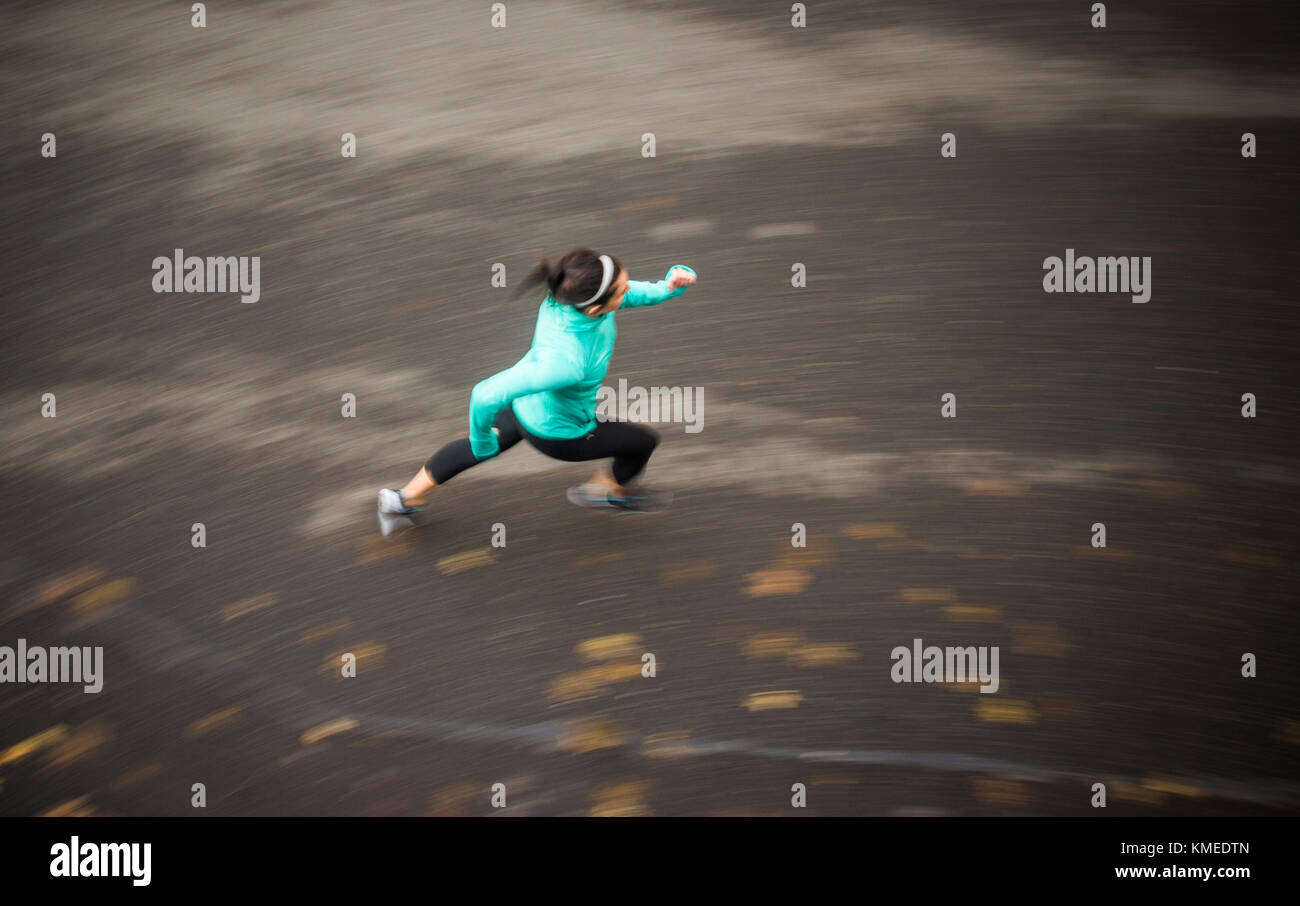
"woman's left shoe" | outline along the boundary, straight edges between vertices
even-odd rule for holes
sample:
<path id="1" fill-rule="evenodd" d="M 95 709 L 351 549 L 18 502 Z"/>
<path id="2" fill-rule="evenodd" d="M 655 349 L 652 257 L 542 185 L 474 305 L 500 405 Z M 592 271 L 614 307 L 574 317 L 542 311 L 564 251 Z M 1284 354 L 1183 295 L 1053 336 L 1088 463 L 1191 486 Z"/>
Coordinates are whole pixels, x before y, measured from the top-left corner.
<path id="1" fill-rule="evenodd" d="M 380 490 L 378 496 L 378 520 L 381 532 L 384 537 L 388 537 L 395 533 L 415 526 L 415 522 L 410 518 L 413 513 L 418 512 L 420 508 L 406 506 L 399 490 L 385 488 Z"/>

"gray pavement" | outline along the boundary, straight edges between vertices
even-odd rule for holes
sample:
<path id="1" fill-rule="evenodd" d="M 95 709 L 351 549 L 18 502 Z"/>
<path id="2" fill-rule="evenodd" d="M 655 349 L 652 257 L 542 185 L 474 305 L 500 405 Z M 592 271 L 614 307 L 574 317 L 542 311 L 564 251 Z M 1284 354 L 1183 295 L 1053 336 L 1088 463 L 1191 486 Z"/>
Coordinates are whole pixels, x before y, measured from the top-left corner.
<path id="1" fill-rule="evenodd" d="M 104 645 L 105 690 L 0 685 L 0 814 L 191 814 L 191 784 L 206 784 L 208 815 L 1089 814 L 1092 783 L 1108 784 L 1108 814 L 1293 814 L 1300 812 L 1296 549 L 1294 216 L 1297 83 L 1265 13 L 1247 12 L 1228 29 L 1200 4 L 1142 4 L 1103 36 L 1060 4 L 993 4 L 979 17 L 955 5 L 815 4 L 805 34 L 742 3 L 510 4 L 507 29 L 490 30 L 486 13 L 415 4 L 210 6 L 206 31 L 163 3 L 4 11 L 4 374 L 0 413 L 0 643 Z M 676 494 L 670 512 L 637 518 L 575 509 L 563 492 L 587 472 L 519 447 L 439 490 L 425 527 L 389 544 L 376 537 L 373 492 L 406 479 L 439 444 L 464 434 L 469 388 L 526 350 L 537 303 L 489 286 L 495 261 L 515 284 L 538 254 L 583 244 L 614 251 L 641 280 L 686 262 L 700 285 L 657 309 L 624 312 L 608 383 L 704 388 L 704 430 L 666 423 L 648 478 Z M 891 650 L 913 640 L 1001 649 L 1000 692 L 890 682 Z M 150 260 L 179 246 L 196 255 L 261 255 L 262 299 L 151 292 Z M 1042 260 L 1065 252 L 1153 256 L 1153 298 L 1043 293 Z M 359 158 L 338 157 L 341 132 L 358 134 Z M 1260 157 L 1241 159 L 1241 132 L 1258 133 Z M 938 136 L 957 133 L 959 157 L 940 159 Z M 359 656 L 356 678 L 337 676 L 342 651 Z M 58 158 L 39 157 L 44 131 L 57 133 Z M 658 157 L 640 158 L 644 131 L 657 132 Z M 808 785 L 807 811 L 790 808 L 794 783 Z M 1108 548 L 1090 547 L 1092 523 L 1106 523 Z M 958 397 L 958 418 L 939 417 L 943 393 Z M 1242 653 L 1258 656 L 1258 677 L 1240 677 Z M 808 287 L 790 287 L 792 263 L 807 265 Z M 342 394 L 356 394 L 358 418 L 340 417 Z M 57 395 L 57 418 L 41 418 L 42 393 Z M 508 808 L 491 808 L 492 784 L 506 784 Z M 790 547 L 794 522 L 808 526 L 807 548 Z M 1257 395 L 1259 417 L 1240 417 L 1245 392 Z M 190 546 L 194 522 L 206 525 L 207 548 Z M 507 547 L 490 547 L 493 524 L 506 525 Z"/>

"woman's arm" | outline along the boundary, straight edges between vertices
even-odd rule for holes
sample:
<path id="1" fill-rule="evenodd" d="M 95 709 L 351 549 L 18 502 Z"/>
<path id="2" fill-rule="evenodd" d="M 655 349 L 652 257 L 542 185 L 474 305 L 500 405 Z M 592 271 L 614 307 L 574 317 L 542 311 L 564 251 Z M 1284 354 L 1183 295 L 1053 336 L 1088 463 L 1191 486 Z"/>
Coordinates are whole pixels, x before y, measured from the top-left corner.
<path id="1" fill-rule="evenodd" d="M 663 279 L 654 283 L 643 281 L 628 281 L 626 293 L 621 308 L 655 305 L 684 293 L 687 287 L 695 281 L 695 272 L 689 267 L 682 265 L 673 265 Z M 675 275 L 674 271 L 686 272 Z"/>
<path id="2" fill-rule="evenodd" d="M 471 393 L 469 414 L 471 450 L 476 458 L 482 460 L 496 455 L 499 451 L 497 436 L 492 430 L 492 425 L 499 411 L 517 398 L 539 392 L 563 388 L 582 380 L 582 369 L 575 363 L 555 351 L 531 349 L 516 365 L 478 383 Z"/>

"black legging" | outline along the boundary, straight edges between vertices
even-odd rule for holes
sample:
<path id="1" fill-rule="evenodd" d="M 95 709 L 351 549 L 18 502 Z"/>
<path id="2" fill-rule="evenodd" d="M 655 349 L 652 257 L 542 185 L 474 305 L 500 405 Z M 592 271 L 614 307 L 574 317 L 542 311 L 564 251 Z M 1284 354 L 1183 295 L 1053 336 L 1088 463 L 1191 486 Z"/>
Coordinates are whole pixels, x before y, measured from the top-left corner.
<path id="1" fill-rule="evenodd" d="M 550 457 L 567 462 L 587 461 L 613 457 L 612 475 L 620 485 L 625 485 L 642 472 L 660 439 L 657 432 L 640 425 L 623 422 L 599 422 L 592 433 L 575 439 L 547 439 L 530 434 L 520 424 L 508 404 L 496 417 L 494 425 L 498 430 L 500 451 L 505 452 L 525 437 L 535 449 Z M 459 473 L 480 462 L 474 455 L 468 438 L 462 438 L 444 445 L 427 461 L 426 468 L 437 484 L 441 485 Z"/>

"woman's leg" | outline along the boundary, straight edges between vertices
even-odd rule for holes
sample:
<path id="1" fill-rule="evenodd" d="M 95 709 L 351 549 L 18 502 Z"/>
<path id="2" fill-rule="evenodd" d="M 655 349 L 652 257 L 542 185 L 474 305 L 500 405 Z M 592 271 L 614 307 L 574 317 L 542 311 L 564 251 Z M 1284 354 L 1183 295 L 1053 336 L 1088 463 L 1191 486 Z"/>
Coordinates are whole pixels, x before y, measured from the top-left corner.
<path id="1" fill-rule="evenodd" d="M 477 464 L 479 460 L 472 454 L 469 438 L 461 438 L 445 445 L 432 455 L 426 464 L 400 491 L 402 500 L 407 507 L 418 507 L 424 505 L 433 488 L 446 482 L 459 473 Z M 522 434 L 511 408 L 507 406 L 496 416 L 493 429 L 497 432 L 500 451 L 504 452 L 520 441 Z"/>
<path id="2" fill-rule="evenodd" d="M 599 469 L 592 482 L 608 489 L 613 493 L 624 493 L 627 485 L 641 474 L 660 440 L 658 433 L 642 425 L 623 422 L 601 422 L 591 434 L 571 440 L 558 440 L 536 437 L 527 433 L 523 435 L 539 451 L 553 458 L 573 462 L 613 458 L 609 476 Z"/>

